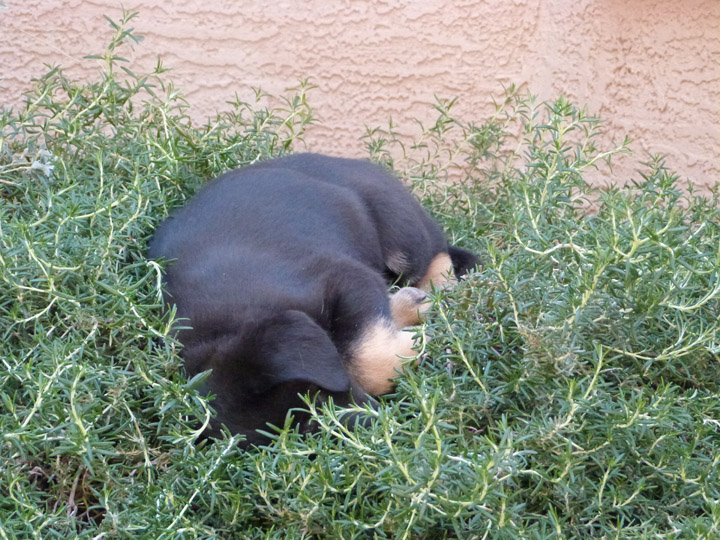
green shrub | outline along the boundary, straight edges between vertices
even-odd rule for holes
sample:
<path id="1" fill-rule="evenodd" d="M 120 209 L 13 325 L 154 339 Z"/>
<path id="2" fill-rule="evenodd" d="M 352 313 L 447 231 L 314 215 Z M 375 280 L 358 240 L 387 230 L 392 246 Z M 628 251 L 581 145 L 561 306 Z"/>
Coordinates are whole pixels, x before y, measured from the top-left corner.
<path id="1" fill-rule="evenodd" d="M 417 331 L 422 362 L 402 376 L 395 394 L 384 399 L 369 427 L 347 430 L 331 407 L 317 412 L 320 433 L 303 437 L 286 426 L 268 448 L 239 451 L 234 436 L 199 444 L 196 436 L 212 410 L 182 373 L 177 344 L 167 335 L 173 317 L 161 308 L 160 267 L 143 256 L 152 229 L 207 179 L 224 170 L 290 151 L 312 118 L 303 86 L 273 109 L 259 90 L 256 103 L 230 102 L 230 110 L 200 126 L 189 120 L 188 107 L 159 67 L 150 75 L 135 75 L 117 55 L 124 41 L 134 38 L 126 13 L 103 57 L 107 66 L 98 82 L 78 84 L 54 67 L 38 81 L 21 109 L 1 112 L 0 159 L 0 533 L 3 538 L 230 538 L 718 538 L 720 534 L 720 364 L 720 220 L 718 198 L 680 192 L 677 178 L 655 157 L 631 186 L 600 189 L 587 185 L 583 175 L 628 146 L 602 152 L 594 147 L 601 124 L 564 100 L 541 106 L 510 88 L 493 117 L 478 125 L 453 117 L 452 102 L 438 101 L 438 120 L 408 145 L 390 129 L 367 132 L 368 153 L 405 177 L 455 241 L 480 253 L 485 266 L 457 287 L 436 293 L 432 318 Z"/>

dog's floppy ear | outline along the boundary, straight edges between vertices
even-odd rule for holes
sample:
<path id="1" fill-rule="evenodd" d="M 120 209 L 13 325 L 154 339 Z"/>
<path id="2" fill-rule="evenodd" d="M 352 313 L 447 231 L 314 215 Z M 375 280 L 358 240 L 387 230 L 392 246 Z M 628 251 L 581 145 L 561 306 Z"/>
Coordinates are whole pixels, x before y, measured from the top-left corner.
<path id="1" fill-rule="evenodd" d="M 282 384 L 291 381 L 303 381 L 314 384 L 323 389 L 332 392 L 342 392 L 350 390 L 351 382 L 340 355 L 327 333 L 307 315 L 299 311 L 290 310 L 268 320 L 257 343 L 257 358 L 263 359 L 264 364 L 260 366 L 263 378 L 275 384 Z"/>

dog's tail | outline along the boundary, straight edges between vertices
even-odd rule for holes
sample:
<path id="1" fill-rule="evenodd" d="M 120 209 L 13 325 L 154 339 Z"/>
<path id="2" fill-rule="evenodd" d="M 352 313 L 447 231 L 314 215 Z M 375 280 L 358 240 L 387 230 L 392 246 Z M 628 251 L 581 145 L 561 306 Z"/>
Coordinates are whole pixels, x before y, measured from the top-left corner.
<path id="1" fill-rule="evenodd" d="M 455 275 L 457 278 L 461 278 L 467 274 L 468 272 L 481 264 L 479 258 L 471 252 L 455 246 L 449 245 L 448 248 L 448 253 L 451 259 Z"/>

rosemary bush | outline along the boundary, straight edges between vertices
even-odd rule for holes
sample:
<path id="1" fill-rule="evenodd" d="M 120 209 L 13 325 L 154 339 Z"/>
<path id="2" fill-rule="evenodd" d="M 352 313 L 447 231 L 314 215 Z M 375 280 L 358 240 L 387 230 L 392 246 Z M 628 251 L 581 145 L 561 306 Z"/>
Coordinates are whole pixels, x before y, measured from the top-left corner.
<path id="1" fill-rule="evenodd" d="M 198 443 L 198 433 L 212 406 L 183 375 L 177 345 L 168 334 L 173 315 L 161 306 L 161 268 L 143 256 L 154 227 L 210 177 L 228 169 L 290 151 L 312 118 L 302 86 L 272 109 L 258 90 L 256 103 L 231 102 L 227 111 L 203 125 L 195 125 L 160 64 L 151 75 L 136 75 L 118 55 L 125 42 L 135 38 L 125 13 L 103 55 L 105 69 L 98 81 L 78 84 L 53 67 L 39 80 L 22 108 L 2 111 L 0 151 L 0 534 L 4 538 L 708 538 L 720 537 L 720 334 L 720 227 L 718 197 L 681 192 L 677 178 L 655 157 L 628 187 L 592 188 L 582 176 L 628 146 L 605 150 L 594 147 L 601 124 L 564 100 L 542 105 L 510 89 L 492 117 L 477 125 L 453 117 L 452 102 L 437 102 L 438 120 L 407 145 L 390 128 L 367 131 L 369 155 L 402 174 L 456 242 L 481 254 L 484 267 L 453 289 L 436 292 L 431 318 L 417 332 L 422 362 L 402 376 L 395 394 L 383 399 L 369 426 L 347 430 L 332 407 L 315 411 L 320 433 L 304 437 L 285 425 L 268 448 L 239 451 L 235 436 Z"/>

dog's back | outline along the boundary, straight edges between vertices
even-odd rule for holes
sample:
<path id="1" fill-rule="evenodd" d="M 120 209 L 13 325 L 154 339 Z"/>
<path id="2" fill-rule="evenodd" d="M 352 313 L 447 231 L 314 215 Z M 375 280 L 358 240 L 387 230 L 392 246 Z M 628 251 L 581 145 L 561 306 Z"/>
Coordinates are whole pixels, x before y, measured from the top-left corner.
<path id="1" fill-rule="evenodd" d="M 357 196 L 369 213 L 380 240 L 385 271 L 390 273 L 393 279 L 401 275 L 407 283 L 414 283 L 423 275 L 434 256 L 447 250 L 448 245 L 442 232 L 401 182 L 381 167 L 368 161 L 332 157 L 315 154 L 298 154 L 275 160 L 260 163 L 255 167 L 262 168 L 283 167 L 310 176 L 316 180 L 349 190 Z"/>
<path id="2" fill-rule="evenodd" d="M 273 309 L 279 304 L 313 312 L 312 301 L 322 296 L 322 277 L 326 270 L 346 262 L 359 261 L 380 272 L 383 264 L 376 227 L 363 202 L 352 191 L 316 180 L 299 172 L 283 168 L 250 168 L 228 173 L 212 182 L 157 230 L 150 247 L 150 256 L 177 259 L 167 270 L 168 290 L 180 311 L 178 316 L 192 318 L 196 327 L 203 312 L 222 313 L 224 317 L 244 316 L 238 309 L 243 306 Z"/>

